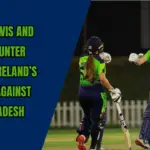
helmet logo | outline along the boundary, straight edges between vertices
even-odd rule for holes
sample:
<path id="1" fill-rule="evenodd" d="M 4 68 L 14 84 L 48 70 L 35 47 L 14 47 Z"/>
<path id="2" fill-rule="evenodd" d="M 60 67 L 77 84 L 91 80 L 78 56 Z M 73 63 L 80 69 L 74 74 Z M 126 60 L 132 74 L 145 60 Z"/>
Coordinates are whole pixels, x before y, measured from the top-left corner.
<path id="1" fill-rule="evenodd" d="M 92 46 L 88 46 L 88 49 L 91 50 L 92 50 Z"/>
<path id="2" fill-rule="evenodd" d="M 99 46 L 98 49 L 99 49 L 103 48 L 103 44 Z"/>

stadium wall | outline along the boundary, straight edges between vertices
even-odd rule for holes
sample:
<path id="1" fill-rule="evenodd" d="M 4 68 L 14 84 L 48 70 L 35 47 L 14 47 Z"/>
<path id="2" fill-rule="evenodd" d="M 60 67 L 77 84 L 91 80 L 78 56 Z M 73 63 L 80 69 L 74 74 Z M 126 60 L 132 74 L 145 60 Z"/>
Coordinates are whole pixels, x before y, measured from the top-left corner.
<path id="1" fill-rule="evenodd" d="M 148 1 L 141 1 L 141 47 L 144 48 L 150 48 L 150 2 Z"/>

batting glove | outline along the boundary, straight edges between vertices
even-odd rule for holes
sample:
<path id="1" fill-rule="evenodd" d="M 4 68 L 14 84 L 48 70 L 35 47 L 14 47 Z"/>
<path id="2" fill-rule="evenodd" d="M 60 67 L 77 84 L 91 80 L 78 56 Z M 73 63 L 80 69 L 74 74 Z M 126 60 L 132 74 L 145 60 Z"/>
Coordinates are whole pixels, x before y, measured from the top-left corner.
<path id="1" fill-rule="evenodd" d="M 134 63 L 140 58 L 145 55 L 142 53 L 139 54 L 133 53 L 132 52 L 129 56 L 129 62 L 134 62 Z"/>
<path id="2" fill-rule="evenodd" d="M 104 61 L 104 62 L 108 64 L 109 63 L 110 63 L 112 59 L 110 54 L 105 52 L 104 52 L 100 54 L 100 56 Z"/>
<path id="3" fill-rule="evenodd" d="M 137 61 L 139 57 L 138 58 L 138 54 L 134 53 L 131 53 L 129 56 L 129 62 L 136 62 Z"/>
<path id="4" fill-rule="evenodd" d="M 139 54 L 138 55 L 139 59 L 140 58 L 144 56 L 144 55 L 145 54 L 141 53 Z"/>
<path id="5" fill-rule="evenodd" d="M 113 88 L 110 92 L 111 99 L 115 102 L 120 103 L 121 99 L 121 93 L 120 89 L 116 88 L 114 90 Z"/>

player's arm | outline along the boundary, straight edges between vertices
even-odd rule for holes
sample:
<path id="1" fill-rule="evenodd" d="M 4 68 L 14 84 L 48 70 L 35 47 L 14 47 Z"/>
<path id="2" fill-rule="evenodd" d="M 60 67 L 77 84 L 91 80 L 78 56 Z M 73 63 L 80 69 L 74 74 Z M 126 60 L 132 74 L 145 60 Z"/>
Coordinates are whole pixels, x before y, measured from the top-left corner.
<path id="1" fill-rule="evenodd" d="M 103 86 L 109 91 L 114 88 L 112 86 L 106 77 L 106 64 L 105 63 L 101 63 L 99 64 L 99 68 L 98 72 L 100 81 Z"/>
<path id="2" fill-rule="evenodd" d="M 113 88 L 109 81 L 108 80 L 106 76 L 106 73 L 102 73 L 101 75 L 100 73 L 100 80 L 102 85 L 109 91 L 111 91 Z"/>
<path id="3" fill-rule="evenodd" d="M 135 63 L 139 65 L 145 64 L 144 63 L 149 61 L 150 59 L 150 50 L 148 50 L 145 54 L 145 55 L 137 59 L 137 61 Z"/>
<path id="4" fill-rule="evenodd" d="M 135 61 L 135 62 L 137 65 L 141 65 L 145 63 L 146 61 L 147 63 L 147 60 L 145 56 L 144 56 L 140 58 Z"/>
<path id="5" fill-rule="evenodd" d="M 129 57 L 129 61 L 132 62 L 133 62 L 138 65 L 141 65 L 145 63 L 146 62 L 150 61 L 150 49 L 145 53 L 146 54 L 142 56 L 139 54 L 131 53 Z"/>
<path id="6" fill-rule="evenodd" d="M 102 85 L 109 91 L 113 101 L 116 102 L 120 102 L 121 98 L 121 91 L 118 89 L 116 88 L 115 90 L 113 87 L 110 83 L 106 76 L 106 68 L 105 63 L 101 64 L 100 63 L 99 72 L 99 78 Z"/>

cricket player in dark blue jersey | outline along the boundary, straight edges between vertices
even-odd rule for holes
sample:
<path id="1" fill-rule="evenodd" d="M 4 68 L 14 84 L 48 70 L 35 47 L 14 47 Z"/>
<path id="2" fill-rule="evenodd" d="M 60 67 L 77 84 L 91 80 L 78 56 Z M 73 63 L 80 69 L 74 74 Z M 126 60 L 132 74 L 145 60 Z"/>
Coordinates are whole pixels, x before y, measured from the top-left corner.
<path id="1" fill-rule="evenodd" d="M 78 142 L 78 149 L 81 150 L 86 150 L 86 148 L 85 144 L 88 140 L 88 139 L 91 134 L 91 141 L 90 150 L 94 150 L 96 148 L 98 135 L 100 130 L 99 125 L 100 127 L 100 117 L 102 110 L 104 104 L 106 100 L 106 94 L 105 89 L 107 89 L 110 94 L 112 100 L 119 103 L 121 99 L 121 91 L 117 88 L 113 88 L 112 86 L 106 77 L 106 67 L 104 59 L 104 51 L 103 53 L 104 46 L 100 38 L 93 36 L 87 42 L 85 48 L 85 53 L 81 56 L 79 60 L 80 74 L 80 84 L 78 96 L 79 96 L 79 101 L 84 113 L 84 117 L 82 121 L 82 129 L 78 136 L 77 137 L 76 141 Z"/>
<path id="2" fill-rule="evenodd" d="M 141 127 L 139 138 L 138 137 L 135 141 L 136 145 L 137 145 L 145 149 L 146 149 L 150 148 L 150 105 L 149 103 L 144 113 L 142 126 Z M 142 54 L 131 53 L 129 57 L 129 61 L 132 62 L 133 62 L 138 65 L 140 66 L 141 65 L 147 62 L 150 62 L 150 50 L 149 48 L 145 54 L 140 53 Z"/>

